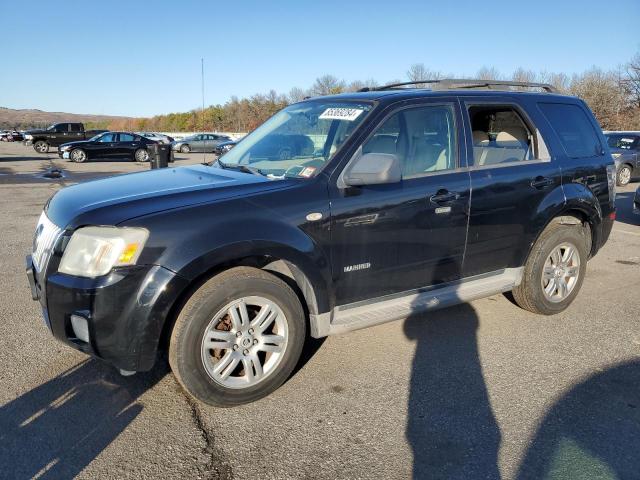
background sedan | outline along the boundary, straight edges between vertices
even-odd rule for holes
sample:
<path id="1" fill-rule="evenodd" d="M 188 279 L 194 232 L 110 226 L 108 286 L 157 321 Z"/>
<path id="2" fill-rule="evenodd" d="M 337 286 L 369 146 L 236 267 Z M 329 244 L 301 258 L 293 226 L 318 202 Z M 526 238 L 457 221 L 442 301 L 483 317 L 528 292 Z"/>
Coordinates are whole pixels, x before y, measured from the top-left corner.
<path id="1" fill-rule="evenodd" d="M 149 145 L 157 143 L 144 137 L 128 132 L 105 132 L 97 135 L 89 140 L 72 142 L 61 145 L 58 149 L 58 153 L 59 157 L 80 163 L 90 159 L 102 158 L 106 159 L 121 158 L 126 158 L 140 162 L 146 162 L 150 158 L 147 149 Z"/>
<path id="2" fill-rule="evenodd" d="M 211 153 L 220 143 L 233 140 L 229 137 L 224 135 L 209 133 L 204 133 L 202 134 L 196 134 L 178 141 L 172 143 L 172 147 L 173 151 L 177 151 L 182 153 L 197 152 L 204 152 Z"/>

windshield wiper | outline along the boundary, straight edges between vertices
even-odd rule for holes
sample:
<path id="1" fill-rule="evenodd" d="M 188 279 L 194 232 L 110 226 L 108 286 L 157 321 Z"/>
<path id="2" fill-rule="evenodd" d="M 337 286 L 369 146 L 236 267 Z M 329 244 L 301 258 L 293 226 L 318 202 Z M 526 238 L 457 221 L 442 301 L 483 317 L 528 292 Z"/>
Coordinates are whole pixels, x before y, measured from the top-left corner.
<path id="1" fill-rule="evenodd" d="M 250 167 L 245 165 L 233 165 L 227 164 L 223 162 L 218 159 L 217 162 L 221 168 L 226 169 L 231 169 L 241 171 L 241 172 L 264 176 L 264 173 L 259 169 L 254 167 Z"/>

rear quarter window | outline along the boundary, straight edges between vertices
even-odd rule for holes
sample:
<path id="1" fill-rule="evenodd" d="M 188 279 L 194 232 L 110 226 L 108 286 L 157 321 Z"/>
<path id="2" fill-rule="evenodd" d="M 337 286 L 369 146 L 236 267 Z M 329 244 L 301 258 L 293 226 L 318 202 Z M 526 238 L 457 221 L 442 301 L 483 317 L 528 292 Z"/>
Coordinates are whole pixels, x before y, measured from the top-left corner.
<path id="1" fill-rule="evenodd" d="M 547 119 L 558 136 L 568 157 L 575 158 L 599 156 L 603 150 L 598 135 L 584 109 L 577 105 L 573 104 L 551 103 L 539 103 L 539 108 Z"/>

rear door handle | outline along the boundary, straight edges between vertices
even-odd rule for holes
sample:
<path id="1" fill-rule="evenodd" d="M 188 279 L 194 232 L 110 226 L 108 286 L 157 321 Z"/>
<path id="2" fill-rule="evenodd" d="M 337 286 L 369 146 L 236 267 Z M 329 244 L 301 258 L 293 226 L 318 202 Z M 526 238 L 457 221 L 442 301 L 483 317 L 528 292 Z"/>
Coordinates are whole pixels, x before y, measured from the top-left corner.
<path id="1" fill-rule="evenodd" d="M 430 201 L 435 204 L 449 203 L 457 200 L 460 196 L 460 194 L 456 192 L 450 192 L 444 189 L 439 191 L 430 197 Z"/>
<path id="2" fill-rule="evenodd" d="M 530 183 L 530 185 L 534 188 L 538 189 L 542 189 L 552 185 L 555 183 L 554 179 L 546 177 L 540 176 L 536 176 Z"/>

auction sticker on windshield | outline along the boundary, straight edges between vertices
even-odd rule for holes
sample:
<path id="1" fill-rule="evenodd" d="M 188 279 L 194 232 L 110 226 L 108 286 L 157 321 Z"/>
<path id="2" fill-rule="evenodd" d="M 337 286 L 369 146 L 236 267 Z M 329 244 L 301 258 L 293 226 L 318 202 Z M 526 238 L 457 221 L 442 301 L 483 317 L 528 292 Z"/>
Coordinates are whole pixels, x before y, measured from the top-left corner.
<path id="1" fill-rule="evenodd" d="M 354 121 L 363 111 L 362 109 L 352 108 L 327 108 L 319 117 L 319 119 L 339 120 Z"/>

